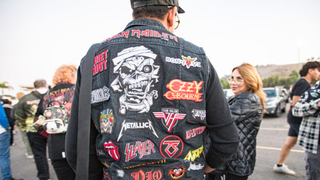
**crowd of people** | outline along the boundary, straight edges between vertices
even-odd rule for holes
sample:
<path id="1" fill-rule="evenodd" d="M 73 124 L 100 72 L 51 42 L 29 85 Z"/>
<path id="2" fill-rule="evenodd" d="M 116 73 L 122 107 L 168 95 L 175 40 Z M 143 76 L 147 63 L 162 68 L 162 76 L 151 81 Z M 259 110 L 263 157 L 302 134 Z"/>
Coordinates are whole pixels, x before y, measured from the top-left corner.
<path id="1" fill-rule="evenodd" d="M 185 12 L 179 5 L 179 1 L 151 0 L 131 0 L 133 19 L 122 32 L 92 47 L 81 61 L 78 69 L 73 65 L 63 65 L 56 70 L 52 82 L 53 88 L 48 88 L 47 82 L 42 79 L 34 81 L 34 91 L 26 95 L 18 93 L 19 102 L 12 107 L 10 100 L 2 100 L 0 107 L 0 167 L 3 180 L 13 179 L 10 166 L 10 145 L 14 145 L 13 135 L 17 129 L 24 143 L 27 158 L 34 158 L 37 170 L 37 178 L 41 180 L 50 180 L 47 152 L 47 146 L 49 158 L 59 180 L 87 179 L 94 180 L 127 179 L 171 179 L 246 180 L 253 173 L 256 162 L 256 151 L 257 137 L 263 116 L 266 99 L 261 79 L 255 67 L 245 62 L 232 68 L 229 82 L 234 95 L 226 100 L 216 71 L 202 48 L 174 35 L 174 30 L 181 23 L 177 15 Z M 292 101 L 288 117 L 290 127 L 287 139 L 281 151 L 278 163 L 274 165 L 273 170 L 284 174 L 296 175 L 284 162 L 293 146 L 298 142 L 306 150 L 306 179 L 311 180 L 320 179 L 319 133 L 320 87 L 318 83 L 311 87 L 310 83 L 320 77 L 320 64 L 316 62 L 307 62 L 300 71 L 301 77 L 292 88 L 291 97 Z M 88 127 L 81 126 L 85 120 L 89 123 Z M 84 104 L 89 104 L 89 109 L 82 109 Z M 86 120 L 81 116 L 89 112 Z M 89 88 L 91 93 L 87 93 L 86 88 Z"/>

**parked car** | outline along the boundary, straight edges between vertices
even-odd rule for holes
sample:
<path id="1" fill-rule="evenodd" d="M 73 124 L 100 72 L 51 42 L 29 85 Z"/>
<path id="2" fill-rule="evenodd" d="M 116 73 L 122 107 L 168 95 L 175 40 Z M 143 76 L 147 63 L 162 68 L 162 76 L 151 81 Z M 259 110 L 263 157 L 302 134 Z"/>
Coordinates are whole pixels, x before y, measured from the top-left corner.
<path id="1" fill-rule="evenodd" d="M 283 95 L 285 100 L 286 100 L 286 103 L 289 103 L 290 99 L 289 101 L 290 97 L 290 95 L 288 91 L 284 88 L 282 89 L 281 90 Z"/>
<path id="2" fill-rule="evenodd" d="M 225 95 L 227 99 L 235 94 L 233 92 L 231 89 L 225 89 L 223 90 Z"/>
<path id="3" fill-rule="evenodd" d="M 279 117 L 282 111 L 284 113 L 286 110 L 286 100 L 282 91 L 282 88 L 278 87 L 271 87 L 269 88 L 263 88 L 263 90 L 266 94 L 267 95 L 267 99 L 265 105 L 265 114 L 274 116 Z"/>

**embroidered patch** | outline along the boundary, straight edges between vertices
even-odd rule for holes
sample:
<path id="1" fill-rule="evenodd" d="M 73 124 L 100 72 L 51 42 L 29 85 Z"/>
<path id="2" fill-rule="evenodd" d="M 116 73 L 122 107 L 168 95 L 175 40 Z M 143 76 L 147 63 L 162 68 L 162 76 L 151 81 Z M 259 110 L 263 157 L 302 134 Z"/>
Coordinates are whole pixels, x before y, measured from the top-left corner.
<path id="1" fill-rule="evenodd" d="M 189 165 L 188 171 L 195 170 L 199 170 L 203 169 L 204 165 L 200 164 L 198 164 L 194 163 L 194 165 L 191 161 L 190 163 L 190 167 Z"/>
<path id="2" fill-rule="evenodd" d="M 126 132 L 126 131 L 131 130 L 141 130 L 146 129 L 152 132 L 152 134 L 153 134 L 158 138 L 159 138 L 155 130 L 151 121 L 149 120 L 146 122 L 135 122 L 137 121 L 131 122 L 126 122 L 126 120 L 124 120 L 122 124 L 122 126 L 117 140 L 118 142 L 121 138 Z"/>
<path id="3" fill-rule="evenodd" d="M 190 101 L 199 102 L 203 101 L 203 99 L 201 99 L 201 97 L 203 93 L 199 93 L 202 88 L 203 82 L 204 81 L 200 81 L 199 83 L 196 81 L 190 82 L 186 82 L 182 81 L 179 79 L 174 79 L 170 81 L 166 86 L 170 91 L 167 91 L 163 96 L 167 98 L 169 100 L 186 100 Z"/>
<path id="4" fill-rule="evenodd" d="M 183 166 L 179 166 L 179 167 L 172 168 L 169 172 L 170 173 L 168 173 L 171 178 L 174 179 L 178 179 L 182 178 L 185 174 L 185 168 Z"/>
<path id="5" fill-rule="evenodd" d="M 154 171 L 153 169 L 149 171 L 147 171 L 145 172 L 140 169 L 140 170 L 136 172 L 132 172 L 131 175 L 134 180 L 161 180 L 162 176 L 162 174 L 161 170 L 158 170 Z"/>
<path id="6" fill-rule="evenodd" d="M 104 180 L 110 180 L 110 177 L 108 173 L 107 172 L 103 172 Z"/>
<path id="7" fill-rule="evenodd" d="M 183 142 L 178 136 L 174 135 L 169 135 L 162 140 L 160 144 L 160 151 L 161 155 L 165 158 L 176 158 L 180 156 L 183 150 L 184 145 Z"/>
<path id="8" fill-rule="evenodd" d="M 111 157 L 115 160 L 118 161 L 120 160 L 119 149 L 118 147 L 114 145 L 110 140 L 109 142 L 105 142 L 104 145 L 105 150 L 106 150 Z"/>
<path id="9" fill-rule="evenodd" d="M 196 128 L 186 131 L 186 139 L 189 139 L 201 134 L 205 131 L 206 127 L 207 126 L 204 126 Z"/>
<path id="10" fill-rule="evenodd" d="M 110 96 L 110 92 L 109 87 L 108 89 L 105 85 L 103 88 L 97 89 L 92 91 L 91 94 L 91 104 L 92 104 L 105 101 L 109 100 Z"/>
<path id="11" fill-rule="evenodd" d="M 112 133 L 112 129 L 114 124 L 114 118 L 112 109 L 107 109 L 100 112 L 100 125 L 101 133 L 107 133 L 111 134 Z"/>
<path id="12" fill-rule="evenodd" d="M 206 117 L 206 110 L 194 109 L 190 112 L 192 112 L 192 116 L 194 119 L 199 118 L 202 120 L 204 120 Z"/>
<path id="13" fill-rule="evenodd" d="M 107 54 L 108 50 L 107 50 L 103 52 L 96 56 L 95 56 L 94 60 L 93 71 L 93 76 L 98 74 L 99 73 L 107 69 Z"/>
<path id="14" fill-rule="evenodd" d="M 154 64 L 157 54 L 155 54 L 150 50 L 143 46 L 138 46 L 125 49 L 118 53 L 118 56 L 113 59 L 114 67 L 114 74 L 118 74 L 111 84 L 111 86 L 115 92 L 121 93 L 119 100 L 120 107 L 118 111 L 122 114 L 126 114 L 127 111 L 132 111 L 140 113 L 144 113 L 149 112 L 150 108 L 153 104 L 153 99 L 158 99 L 158 91 L 153 90 L 155 84 L 158 83 L 159 75 L 159 66 Z"/>
<path id="15" fill-rule="evenodd" d="M 126 146 L 125 152 L 126 156 L 125 161 L 127 162 L 136 157 L 139 157 L 139 159 L 142 159 L 144 156 L 149 155 L 152 153 L 155 153 L 154 144 L 149 140 L 148 140 L 144 142 L 138 141 L 134 144 L 136 145 L 130 145 L 130 143 L 127 143 Z"/>
<path id="16" fill-rule="evenodd" d="M 184 160 L 193 161 L 197 158 L 199 158 L 201 154 L 203 151 L 203 146 L 201 146 L 201 147 L 197 149 L 192 151 L 190 150 L 187 155 L 184 159 Z"/>
<path id="17" fill-rule="evenodd" d="M 148 166 L 158 164 L 163 164 L 167 163 L 166 160 L 167 159 L 165 159 L 161 160 L 152 162 L 147 162 L 145 163 L 132 166 L 124 167 L 124 169 L 131 169 L 144 166 Z"/>
<path id="18" fill-rule="evenodd" d="M 178 121 L 176 120 L 181 120 L 187 115 L 185 114 L 181 114 L 178 109 L 168 108 L 162 108 L 162 112 L 154 112 L 152 113 L 156 116 L 154 117 L 161 119 L 162 123 L 167 129 L 170 133 L 171 132 L 173 127 L 176 126 L 176 125 Z"/>
<path id="19" fill-rule="evenodd" d="M 183 66 L 186 66 L 188 70 L 191 67 L 201 67 L 201 62 L 196 62 L 197 58 L 191 58 L 189 55 L 188 57 L 182 56 L 182 59 L 169 57 L 166 57 L 165 60 L 167 62 L 175 64 L 179 64 Z"/>

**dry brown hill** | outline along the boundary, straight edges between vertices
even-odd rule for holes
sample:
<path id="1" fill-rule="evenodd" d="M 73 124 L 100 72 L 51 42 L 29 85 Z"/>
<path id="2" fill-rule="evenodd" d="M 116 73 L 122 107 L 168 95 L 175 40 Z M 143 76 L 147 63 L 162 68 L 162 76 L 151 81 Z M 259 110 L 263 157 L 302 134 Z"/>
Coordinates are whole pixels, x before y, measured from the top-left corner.
<path id="1" fill-rule="evenodd" d="M 298 72 L 300 72 L 299 71 L 305 62 L 303 63 L 290 64 L 280 65 L 273 65 L 260 66 L 256 66 L 256 68 L 260 75 L 262 79 L 268 78 L 269 76 L 279 74 L 280 78 L 288 78 L 292 71 L 295 70 Z"/>

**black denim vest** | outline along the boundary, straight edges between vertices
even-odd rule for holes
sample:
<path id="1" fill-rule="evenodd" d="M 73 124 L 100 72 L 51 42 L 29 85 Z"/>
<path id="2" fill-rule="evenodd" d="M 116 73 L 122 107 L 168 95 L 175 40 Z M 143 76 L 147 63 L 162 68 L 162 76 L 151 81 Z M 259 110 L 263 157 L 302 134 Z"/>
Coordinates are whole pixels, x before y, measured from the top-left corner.
<path id="1" fill-rule="evenodd" d="M 206 121 L 206 85 L 210 71 L 209 62 L 202 48 L 196 46 L 172 34 L 160 22 L 150 19 L 139 19 L 131 21 L 122 32 L 104 41 L 97 52 L 94 60 L 93 75 L 93 84 L 91 97 L 92 117 L 99 134 L 96 140 L 97 156 L 106 167 L 104 171 L 105 179 L 141 179 L 149 177 L 153 179 L 169 179 L 173 178 L 196 179 L 203 176 L 205 161 L 203 153 Z"/>

